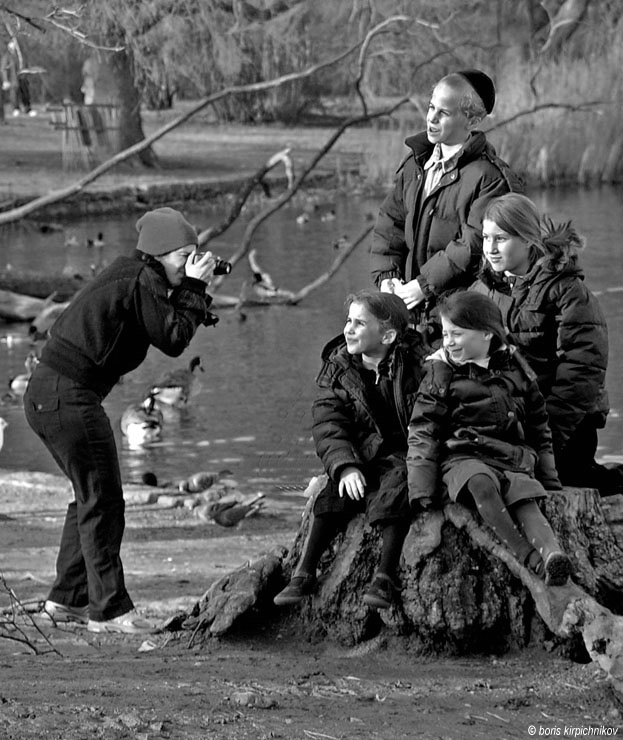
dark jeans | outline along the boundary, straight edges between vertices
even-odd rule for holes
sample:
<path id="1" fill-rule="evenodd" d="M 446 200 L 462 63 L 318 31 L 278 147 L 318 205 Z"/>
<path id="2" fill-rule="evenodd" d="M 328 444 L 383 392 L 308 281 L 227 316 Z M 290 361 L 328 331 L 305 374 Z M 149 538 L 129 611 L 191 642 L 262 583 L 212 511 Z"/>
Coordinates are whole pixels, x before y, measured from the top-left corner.
<path id="1" fill-rule="evenodd" d="M 33 373 L 24 398 L 26 420 L 51 453 L 60 468 L 73 484 L 75 500 L 68 505 L 56 567 L 57 576 L 48 598 L 68 606 L 89 606 L 89 618 L 99 621 L 111 619 L 132 610 L 133 604 L 126 590 L 120 550 L 125 523 L 123 494 L 117 452 L 112 429 L 98 394 L 41 363 Z"/>
<path id="2" fill-rule="evenodd" d="M 603 425 L 598 417 L 588 414 L 578 426 L 562 450 L 555 453 L 555 462 L 560 479 L 563 485 L 597 488 L 603 496 L 623 492 L 623 472 L 617 468 L 608 468 L 598 463 L 594 459 L 598 444 L 598 428 Z"/>

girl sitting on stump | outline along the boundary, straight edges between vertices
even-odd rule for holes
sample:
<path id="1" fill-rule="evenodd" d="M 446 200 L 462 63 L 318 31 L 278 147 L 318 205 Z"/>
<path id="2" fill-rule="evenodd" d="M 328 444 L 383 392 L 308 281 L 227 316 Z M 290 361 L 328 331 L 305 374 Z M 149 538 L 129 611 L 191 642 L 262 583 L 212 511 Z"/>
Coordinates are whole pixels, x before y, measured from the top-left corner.
<path id="1" fill-rule="evenodd" d="M 322 352 L 322 366 L 316 381 L 320 391 L 313 405 L 313 435 L 317 453 L 330 479 L 314 503 L 312 527 L 301 559 L 289 584 L 273 599 L 277 605 L 296 604 L 316 589 L 316 568 L 321 556 L 339 530 L 343 529 L 356 513 L 365 511 L 369 522 L 382 530 L 382 546 L 380 564 L 363 597 L 365 603 L 375 608 L 388 608 L 400 590 L 397 573 L 402 547 L 410 525 L 412 510 L 408 497 L 406 469 L 407 432 L 411 411 L 421 376 L 421 365 L 425 352 L 420 335 L 408 327 L 410 316 L 403 300 L 393 294 L 364 290 L 347 299 L 349 310 L 343 334 L 331 341 Z M 430 500 L 422 500 L 413 510 L 430 505 Z"/>
<path id="2" fill-rule="evenodd" d="M 452 500 L 473 508 L 519 561 L 552 586 L 564 585 L 570 573 L 570 563 L 549 523 L 535 501 L 546 496 L 546 490 L 562 489 L 554 464 L 551 437 L 544 402 L 533 371 L 515 348 L 506 345 L 501 312 L 492 300 L 478 293 L 460 292 L 451 295 L 440 306 L 444 346 L 428 358 L 409 427 L 407 464 L 410 496 L 432 497 L 439 481 L 445 494 Z"/>

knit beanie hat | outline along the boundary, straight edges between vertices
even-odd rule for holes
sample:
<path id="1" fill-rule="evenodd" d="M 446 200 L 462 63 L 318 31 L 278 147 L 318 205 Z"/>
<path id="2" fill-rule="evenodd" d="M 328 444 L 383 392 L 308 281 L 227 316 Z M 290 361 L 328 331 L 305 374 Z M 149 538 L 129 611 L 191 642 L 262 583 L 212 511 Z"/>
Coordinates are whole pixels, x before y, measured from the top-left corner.
<path id="1" fill-rule="evenodd" d="M 163 207 L 145 213 L 136 223 L 136 228 L 139 233 L 137 245 L 137 250 L 155 256 L 163 255 L 185 246 L 198 244 L 196 229 L 190 224 L 180 212 L 168 207 Z"/>
<path id="2" fill-rule="evenodd" d="M 495 102 L 495 87 L 493 82 L 490 77 L 480 70 L 475 69 L 459 70 L 457 73 L 466 79 L 481 99 L 488 114 L 492 112 Z"/>

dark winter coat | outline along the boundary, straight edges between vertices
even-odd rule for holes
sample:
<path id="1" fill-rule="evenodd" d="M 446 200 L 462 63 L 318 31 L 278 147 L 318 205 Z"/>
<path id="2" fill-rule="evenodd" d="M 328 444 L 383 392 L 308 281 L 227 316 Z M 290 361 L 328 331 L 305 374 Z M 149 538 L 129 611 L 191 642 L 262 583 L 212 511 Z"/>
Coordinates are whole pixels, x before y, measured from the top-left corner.
<path id="1" fill-rule="evenodd" d="M 41 361 L 60 373 L 105 396 L 122 375 L 139 367 L 151 344 L 168 356 L 179 356 L 186 348 L 201 323 L 215 323 L 208 309 L 212 299 L 205 295 L 205 282 L 187 276 L 181 285 L 169 292 L 170 287 L 162 263 L 136 249 L 132 256 L 120 256 L 81 290 L 51 328 L 50 337 L 41 353 Z"/>
<path id="2" fill-rule="evenodd" d="M 608 339 L 606 322 L 598 302 L 584 283 L 584 277 L 576 258 L 572 257 L 566 265 L 559 267 L 552 263 L 535 264 L 528 274 L 521 278 L 516 278 L 512 287 L 508 279 L 486 268 L 472 288 L 491 297 L 500 306 L 511 341 L 518 346 L 536 373 L 539 387 L 545 399 L 556 451 L 561 450 L 574 431 L 587 415 L 598 416 L 597 427 L 603 426 L 608 412 L 608 402 L 605 385 L 608 356 Z"/>
<path id="3" fill-rule="evenodd" d="M 409 428 L 407 464 L 410 497 L 432 497 L 438 485 L 442 463 L 447 465 L 466 457 L 475 458 L 497 469 L 532 474 L 547 488 L 561 488 L 555 468 L 550 432 L 543 398 L 539 390 L 534 373 L 519 352 L 504 348 L 494 352 L 486 369 L 472 362 L 457 366 L 448 360 L 443 349 L 438 350 L 425 362 L 425 374 L 419 389 Z"/>
<path id="4" fill-rule="evenodd" d="M 374 460 L 380 452 L 385 441 L 382 434 L 382 422 L 370 401 L 363 378 L 358 367 L 358 360 L 347 352 L 344 337 L 340 335 L 325 346 L 322 355 L 322 366 L 316 380 L 319 391 L 312 408 L 313 425 L 312 429 L 316 450 L 325 470 L 331 479 L 338 480 L 340 471 L 347 466 L 362 467 Z M 388 375 L 393 380 L 394 398 L 405 450 L 410 415 L 422 374 L 421 366 L 426 353 L 419 334 L 409 330 L 385 361 L 380 364 L 378 372 Z"/>
<path id="5" fill-rule="evenodd" d="M 371 275 L 377 286 L 383 279 L 395 277 L 408 281 L 417 278 L 427 299 L 448 289 L 469 286 L 476 277 L 482 253 L 482 216 L 490 199 L 508 192 L 521 190 L 521 182 L 498 157 L 482 132 L 473 133 L 459 156 L 457 167 L 443 175 L 437 187 L 420 203 L 420 197 L 425 179 L 424 166 L 434 149 L 424 132 L 406 139 L 405 143 L 412 151 L 400 167 L 393 189 L 382 204 L 375 227 L 370 259 Z"/>

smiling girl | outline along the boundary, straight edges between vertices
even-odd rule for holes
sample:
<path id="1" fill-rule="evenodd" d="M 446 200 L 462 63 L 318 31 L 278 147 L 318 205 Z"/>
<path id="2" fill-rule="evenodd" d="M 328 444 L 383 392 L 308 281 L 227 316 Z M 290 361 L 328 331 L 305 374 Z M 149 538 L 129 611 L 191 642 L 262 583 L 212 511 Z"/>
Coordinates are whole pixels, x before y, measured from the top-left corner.
<path id="1" fill-rule="evenodd" d="M 400 589 L 397 573 L 403 543 L 408 531 L 413 513 L 430 504 L 429 500 L 411 505 L 408 498 L 405 463 L 408 422 L 421 375 L 421 365 L 425 352 L 420 335 L 408 327 L 410 316 L 403 300 L 392 294 L 365 290 L 347 298 L 348 314 L 342 335 L 332 340 L 322 352 L 322 366 L 316 382 L 320 392 L 313 405 L 313 435 L 317 453 L 329 478 L 328 483 L 315 500 L 313 523 L 301 559 L 289 584 L 273 599 L 277 605 L 295 604 L 316 590 L 316 567 L 322 554 L 338 531 L 345 528 L 349 520 L 358 512 L 365 511 L 369 522 L 382 530 L 382 542 L 379 566 L 363 597 L 364 603 L 374 608 L 387 608 L 395 601 Z"/>
<path id="2" fill-rule="evenodd" d="M 551 440 L 543 398 L 538 389 L 534 374 L 519 353 L 506 345 L 501 313 L 493 301 L 478 293 L 460 292 L 451 295 L 440 307 L 444 346 L 428 358 L 409 427 L 407 466 L 408 470 L 409 496 L 431 498 L 440 483 L 444 496 L 473 508 L 519 561 L 551 585 L 563 585 L 569 576 L 570 564 L 549 524 L 535 501 L 546 496 L 546 489 L 561 489 L 555 468 Z"/>
<path id="3" fill-rule="evenodd" d="M 608 468 L 594 461 L 598 440 L 597 430 L 605 425 L 608 408 L 605 382 L 608 359 L 608 340 L 606 322 L 598 302 L 586 284 L 579 259 L 584 242 L 570 223 L 556 225 L 541 217 L 534 203 L 525 196 L 513 193 L 492 200 L 485 210 L 483 224 L 483 250 L 485 262 L 479 281 L 471 288 L 489 296 L 500 307 L 511 341 L 519 347 L 536 373 L 539 386 L 545 399 L 553 441 L 557 470 L 564 485 L 596 487 L 602 495 L 623 492 L 623 468 Z"/>

